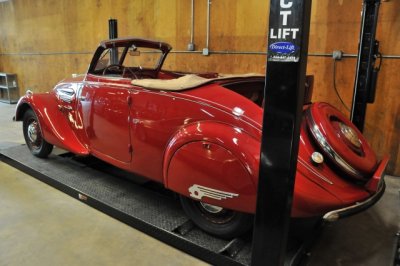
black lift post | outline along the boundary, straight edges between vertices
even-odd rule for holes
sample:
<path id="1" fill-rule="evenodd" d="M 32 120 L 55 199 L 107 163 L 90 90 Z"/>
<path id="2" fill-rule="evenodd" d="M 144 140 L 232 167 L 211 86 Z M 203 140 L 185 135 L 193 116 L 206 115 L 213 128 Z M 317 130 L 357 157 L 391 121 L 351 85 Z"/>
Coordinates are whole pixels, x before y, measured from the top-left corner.
<path id="1" fill-rule="evenodd" d="M 270 7 L 266 84 L 264 92 L 265 105 L 263 119 L 262 139 L 257 201 L 252 248 L 252 265 L 284 265 L 287 242 L 290 214 L 293 197 L 298 151 L 301 117 L 304 95 L 311 7 L 311 0 L 271 0 Z"/>
<path id="2" fill-rule="evenodd" d="M 351 112 L 351 120 L 362 133 L 364 126 L 366 112 L 367 103 L 373 103 L 374 101 L 377 78 L 380 67 L 375 67 L 376 58 L 380 56 L 379 49 L 379 43 L 375 38 L 376 33 L 379 9 L 380 4 L 380 0 L 363 0 L 362 18 L 361 25 L 358 58 L 356 68 L 356 76 L 355 81 L 352 107 Z M 380 57 L 380 62 L 381 64 L 382 57 Z"/>
<path id="3" fill-rule="evenodd" d="M 109 39 L 114 39 L 118 38 L 118 29 L 117 24 L 118 26 L 118 21 L 115 19 L 110 18 L 108 22 L 109 22 Z M 113 48 L 112 50 L 111 48 L 110 59 L 111 64 L 118 64 L 118 51 L 116 48 Z"/>

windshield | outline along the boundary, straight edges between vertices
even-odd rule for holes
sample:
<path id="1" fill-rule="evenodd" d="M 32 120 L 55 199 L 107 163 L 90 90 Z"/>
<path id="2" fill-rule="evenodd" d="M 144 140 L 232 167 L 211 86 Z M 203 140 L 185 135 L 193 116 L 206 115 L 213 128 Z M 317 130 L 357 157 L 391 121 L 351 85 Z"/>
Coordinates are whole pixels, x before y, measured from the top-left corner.
<path id="1" fill-rule="evenodd" d="M 160 59 L 162 55 L 161 50 L 145 47 L 134 47 L 125 47 L 109 48 L 104 50 L 99 58 L 95 67 L 95 71 L 102 70 L 111 65 L 116 64 L 123 65 L 124 67 L 142 69 L 148 69 L 153 70 L 157 68 Z M 116 59 L 114 62 L 112 59 L 114 56 Z M 115 50 L 115 55 L 113 54 Z"/>
<path id="2" fill-rule="evenodd" d="M 120 38 L 102 41 L 96 51 L 89 66 L 88 73 L 105 76 L 136 79 L 145 78 L 157 78 L 160 70 L 167 55 L 172 48 L 168 43 L 152 40 L 130 37 L 126 38 Z"/>

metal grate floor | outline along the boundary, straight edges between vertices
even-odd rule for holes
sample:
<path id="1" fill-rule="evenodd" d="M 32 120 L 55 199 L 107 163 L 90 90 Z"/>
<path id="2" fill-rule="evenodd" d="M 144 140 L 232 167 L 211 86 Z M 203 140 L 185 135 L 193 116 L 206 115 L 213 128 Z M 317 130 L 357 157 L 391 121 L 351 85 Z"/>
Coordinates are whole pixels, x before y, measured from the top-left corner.
<path id="1" fill-rule="evenodd" d="M 251 233 L 240 238 L 233 239 L 229 241 L 216 238 L 205 233 L 196 227 L 185 215 L 173 193 L 165 189 L 161 185 L 116 168 L 93 157 L 82 158 L 76 157 L 69 153 L 53 154 L 46 159 L 40 159 L 31 155 L 25 145 L 2 150 L 0 156 L 1 160 L 93 207 L 168 244 L 212 264 L 219 265 L 250 265 L 251 257 Z M 298 241 L 293 238 L 289 242 L 286 265 L 297 264 L 305 253 L 303 241 Z"/>

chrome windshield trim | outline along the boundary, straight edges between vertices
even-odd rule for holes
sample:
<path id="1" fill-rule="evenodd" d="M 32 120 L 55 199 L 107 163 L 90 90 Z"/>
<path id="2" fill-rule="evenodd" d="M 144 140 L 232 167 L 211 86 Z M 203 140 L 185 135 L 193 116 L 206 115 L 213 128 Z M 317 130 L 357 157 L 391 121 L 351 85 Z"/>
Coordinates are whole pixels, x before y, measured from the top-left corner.
<path id="1" fill-rule="evenodd" d="M 363 174 L 354 168 L 344 160 L 341 156 L 337 154 L 329 144 L 327 140 L 323 135 L 319 127 L 315 122 L 312 116 L 310 109 L 308 109 L 306 113 L 306 118 L 309 123 L 309 128 L 316 141 L 317 141 L 320 146 L 331 159 L 339 166 L 344 170 L 349 173 L 356 177 L 363 178 Z"/>

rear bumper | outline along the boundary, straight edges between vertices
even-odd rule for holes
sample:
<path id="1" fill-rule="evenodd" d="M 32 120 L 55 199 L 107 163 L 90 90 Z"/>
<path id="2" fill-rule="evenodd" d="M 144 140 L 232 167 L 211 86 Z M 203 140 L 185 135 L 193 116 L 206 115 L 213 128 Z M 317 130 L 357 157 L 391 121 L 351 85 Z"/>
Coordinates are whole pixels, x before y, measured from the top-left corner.
<path id="1" fill-rule="evenodd" d="M 369 208 L 375 204 L 382 196 L 385 190 L 386 186 L 384 180 L 385 171 L 389 160 L 389 156 L 385 156 L 380 163 L 372 178 L 366 185 L 366 189 L 371 192 L 371 195 L 372 196 L 361 202 L 358 202 L 351 206 L 331 211 L 327 213 L 323 216 L 323 220 L 327 222 L 332 222 L 336 221 L 341 218 L 347 217 L 358 213 L 363 211 Z"/>

